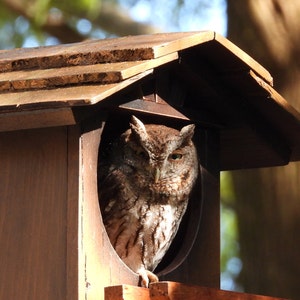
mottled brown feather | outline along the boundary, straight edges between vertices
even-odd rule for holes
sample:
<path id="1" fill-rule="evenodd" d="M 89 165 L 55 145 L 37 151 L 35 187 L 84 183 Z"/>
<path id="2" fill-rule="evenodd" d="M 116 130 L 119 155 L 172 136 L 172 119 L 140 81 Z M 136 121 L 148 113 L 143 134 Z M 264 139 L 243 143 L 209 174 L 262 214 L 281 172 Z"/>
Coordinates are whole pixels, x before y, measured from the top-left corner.
<path id="1" fill-rule="evenodd" d="M 188 199 L 198 174 L 198 166 L 196 150 L 191 139 L 194 131 L 194 125 L 187 125 L 179 131 L 162 125 L 144 124 L 133 116 L 129 128 L 114 142 L 108 158 L 99 162 L 99 199 L 104 224 L 111 243 L 122 260 L 135 272 L 141 276 L 143 286 L 148 286 L 149 281 L 158 281 L 157 277 L 152 273 L 168 249 L 175 235 L 188 203 Z"/>

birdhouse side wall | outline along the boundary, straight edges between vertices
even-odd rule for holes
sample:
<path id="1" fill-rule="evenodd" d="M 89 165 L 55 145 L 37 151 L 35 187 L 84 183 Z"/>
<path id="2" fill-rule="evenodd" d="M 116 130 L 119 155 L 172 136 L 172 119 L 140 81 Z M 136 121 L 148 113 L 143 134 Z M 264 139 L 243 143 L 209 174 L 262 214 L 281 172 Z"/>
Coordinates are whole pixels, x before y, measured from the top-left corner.
<path id="1" fill-rule="evenodd" d="M 68 131 L 66 127 L 57 127 L 53 128 L 7 132 L 0 133 L 0 180 L 1 184 L 0 193 L 0 242 L 1 246 L 0 273 L 0 299 L 66 299 L 67 287 L 67 278 L 66 273 L 67 263 L 66 259 L 67 255 L 67 214 L 68 172 L 67 157 L 68 147 Z"/>

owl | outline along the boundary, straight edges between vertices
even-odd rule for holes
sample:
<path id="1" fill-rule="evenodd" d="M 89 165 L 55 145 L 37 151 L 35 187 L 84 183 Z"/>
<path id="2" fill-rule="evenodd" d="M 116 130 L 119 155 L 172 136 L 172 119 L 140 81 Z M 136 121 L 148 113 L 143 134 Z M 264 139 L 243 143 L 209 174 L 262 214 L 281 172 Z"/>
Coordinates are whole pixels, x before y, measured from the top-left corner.
<path id="1" fill-rule="evenodd" d="M 142 286 L 147 287 L 150 282 L 155 282 L 159 279 L 153 272 L 156 267 L 168 249 L 178 229 L 181 220 L 186 210 L 190 194 L 198 174 L 198 166 L 196 149 L 192 141 L 195 125 L 184 126 L 180 131 L 163 125 L 145 124 L 133 115 L 128 129 L 112 144 L 109 157 L 99 162 L 99 198 L 103 222 L 112 245 L 119 256 L 130 269 L 140 275 Z"/>

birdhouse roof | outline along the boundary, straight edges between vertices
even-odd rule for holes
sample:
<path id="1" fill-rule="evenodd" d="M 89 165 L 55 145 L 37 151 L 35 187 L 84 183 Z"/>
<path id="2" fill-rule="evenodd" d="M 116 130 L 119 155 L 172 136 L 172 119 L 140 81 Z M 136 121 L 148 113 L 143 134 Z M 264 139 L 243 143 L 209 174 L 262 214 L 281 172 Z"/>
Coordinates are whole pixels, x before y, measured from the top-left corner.
<path id="1" fill-rule="evenodd" d="M 173 33 L 139 36 L 132 36 L 101 40 L 91 40 L 79 43 L 44 47 L 7 50 L 0 51 L 0 131 L 5 131 L 30 128 L 76 124 L 78 120 L 78 109 L 91 109 L 105 107 L 122 109 L 133 113 L 140 112 L 191 121 L 203 126 L 220 132 L 220 157 L 222 170 L 282 165 L 300 159 L 300 114 L 281 96 L 273 89 L 273 79 L 269 72 L 247 54 L 225 38 L 211 31 L 199 32 Z M 135 91 L 133 98 L 116 97 L 127 91 Z M 141 89 L 140 97 L 136 93 Z"/>

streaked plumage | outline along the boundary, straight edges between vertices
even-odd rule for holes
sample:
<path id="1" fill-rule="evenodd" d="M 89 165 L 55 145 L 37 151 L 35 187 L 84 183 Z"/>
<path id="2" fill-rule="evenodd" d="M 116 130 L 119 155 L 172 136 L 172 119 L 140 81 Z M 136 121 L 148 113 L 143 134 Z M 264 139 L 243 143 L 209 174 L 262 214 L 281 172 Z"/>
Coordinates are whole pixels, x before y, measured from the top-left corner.
<path id="1" fill-rule="evenodd" d="M 191 139 L 194 132 L 194 125 L 187 125 L 179 131 L 162 125 L 145 124 L 133 116 L 128 130 L 122 134 L 118 140 L 114 143 L 108 160 L 100 161 L 99 170 L 99 193 L 101 210 L 104 224 L 111 242 L 117 253 L 126 265 L 141 276 L 143 286 L 148 286 L 149 282 L 157 281 L 158 279 L 152 272 L 161 260 L 172 242 L 187 206 L 189 195 L 195 182 L 198 172 L 197 154 Z"/>

